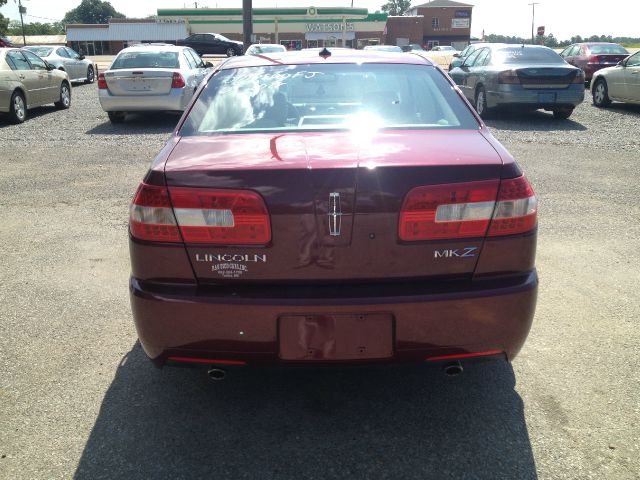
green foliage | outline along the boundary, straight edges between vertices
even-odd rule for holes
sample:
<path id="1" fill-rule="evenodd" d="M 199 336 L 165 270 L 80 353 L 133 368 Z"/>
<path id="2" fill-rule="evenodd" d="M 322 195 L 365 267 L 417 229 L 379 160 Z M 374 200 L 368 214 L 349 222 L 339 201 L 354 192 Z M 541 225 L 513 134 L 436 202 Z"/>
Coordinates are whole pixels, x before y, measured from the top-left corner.
<path id="1" fill-rule="evenodd" d="M 9 22 L 9 19 L 4 17 L 0 12 L 0 35 L 8 35 L 7 31 Z M 1 7 L 7 3 L 7 0 L 0 0 L 0 7 Z"/>
<path id="2" fill-rule="evenodd" d="M 65 35 L 64 25 L 60 22 L 48 23 L 42 23 L 37 22 L 33 23 L 24 23 L 25 35 Z M 9 21 L 7 32 L 8 35 L 22 36 L 22 28 L 19 20 Z"/>
<path id="3" fill-rule="evenodd" d="M 411 0 L 390 0 L 381 7 L 382 11 L 387 13 L 391 16 L 399 16 L 403 15 L 406 11 L 410 9 L 411 5 Z"/>
<path id="4" fill-rule="evenodd" d="M 613 37 L 610 35 L 594 35 L 587 37 L 583 37 L 579 35 L 572 36 L 570 39 L 560 41 L 550 32 L 547 36 L 536 37 L 536 43 L 545 45 L 551 48 L 563 48 L 574 43 L 589 42 L 610 42 L 622 44 L 631 44 L 640 42 L 640 38 L 624 37 Z M 490 34 L 485 36 L 485 41 L 499 43 L 518 43 L 531 44 L 531 38 L 526 38 L 514 36 L 509 36 Z"/>
<path id="5" fill-rule="evenodd" d="M 124 18 L 126 16 L 116 11 L 110 2 L 98 0 L 82 0 L 79 6 L 67 12 L 62 23 L 106 24 L 110 18 Z"/>

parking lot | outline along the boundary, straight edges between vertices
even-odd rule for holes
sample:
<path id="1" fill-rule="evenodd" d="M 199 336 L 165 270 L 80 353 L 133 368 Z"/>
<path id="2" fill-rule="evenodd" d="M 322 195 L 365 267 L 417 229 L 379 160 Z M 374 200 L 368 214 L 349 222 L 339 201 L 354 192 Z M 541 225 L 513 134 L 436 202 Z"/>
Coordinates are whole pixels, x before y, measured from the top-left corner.
<path id="1" fill-rule="evenodd" d="M 201 370 L 153 368 L 137 343 L 128 300 L 128 204 L 149 163 L 162 147 L 179 118 L 171 115 L 132 115 L 124 125 L 111 125 L 98 103 L 96 84 L 74 87 L 71 110 L 58 111 L 52 106 L 34 110 L 24 125 L 10 125 L 0 120 L 0 196 L 2 208 L 0 302 L 0 479 L 264 478 L 370 478 L 374 479 L 515 478 L 640 479 L 640 294 L 640 203 L 640 107 L 617 105 L 604 111 L 593 108 L 588 94 L 569 121 L 555 121 L 549 113 L 506 114 L 487 124 L 525 170 L 541 201 L 537 264 L 541 282 L 537 311 L 530 337 L 514 364 L 490 363 L 466 369 L 462 376 L 448 378 L 437 368 L 375 367 L 309 371 L 263 369 L 231 371 L 227 381 L 212 383 Z"/>

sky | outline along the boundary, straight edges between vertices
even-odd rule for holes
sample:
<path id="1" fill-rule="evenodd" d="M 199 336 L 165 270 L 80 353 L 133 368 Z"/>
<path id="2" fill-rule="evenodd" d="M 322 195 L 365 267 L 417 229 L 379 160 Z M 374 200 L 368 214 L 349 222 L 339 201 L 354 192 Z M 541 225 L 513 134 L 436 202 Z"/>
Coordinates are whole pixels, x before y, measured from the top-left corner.
<path id="1" fill-rule="evenodd" d="M 535 27 L 545 25 L 547 34 L 552 32 L 557 39 L 568 39 L 574 35 L 589 36 L 593 34 L 636 37 L 640 36 L 640 26 L 637 21 L 640 10 L 640 0 L 607 0 L 607 2 L 591 0 L 460 0 L 461 2 L 474 5 L 472 20 L 472 35 L 479 37 L 484 29 L 486 34 L 492 33 L 517 36 L 528 38 L 531 33 L 532 7 L 527 4 L 537 1 L 535 16 Z M 26 22 L 48 22 L 62 19 L 65 13 L 79 4 L 81 0 L 22 0 L 27 9 Z M 155 14 L 158 8 L 192 8 L 195 2 L 180 0 L 110 0 L 113 6 L 128 17 L 141 18 Z M 300 7 L 306 4 L 298 0 L 253 0 L 254 7 Z M 199 7 L 240 8 L 243 0 L 203 0 L 198 2 Z M 371 12 L 378 10 L 387 0 L 353 0 L 354 7 L 366 7 Z M 0 11 L 4 16 L 13 19 L 19 19 L 17 0 L 10 0 Z M 351 0 L 309 0 L 309 4 L 317 7 L 330 6 L 350 6 Z M 412 5 L 425 4 L 427 0 L 413 0 Z"/>

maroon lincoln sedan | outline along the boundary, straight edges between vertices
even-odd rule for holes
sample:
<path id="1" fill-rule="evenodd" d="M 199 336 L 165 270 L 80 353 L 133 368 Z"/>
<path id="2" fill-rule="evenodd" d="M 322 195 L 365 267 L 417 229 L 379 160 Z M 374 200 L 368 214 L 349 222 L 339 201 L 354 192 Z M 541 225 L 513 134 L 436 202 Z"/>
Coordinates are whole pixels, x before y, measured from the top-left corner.
<path id="1" fill-rule="evenodd" d="M 130 211 L 131 303 L 142 348 L 157 366 L 168 364 L 208 365 L 213 378 L 223 378 L 226 365 L 285 365 L 442 362 L 451 374 L 462 370 L 459 362 L 486 357 L 512 360 L 525 342 L 534 314 L 538 281 L 534 264 L 537 222 L 536 196 L 511 155 L 497 142 L 447 75 L 424 57 L 408 53 L 311 50 L 265 56 L 238 57 L 225 62 L 205 80 L 164 149 L 156 158 L 134 196 Z"/>

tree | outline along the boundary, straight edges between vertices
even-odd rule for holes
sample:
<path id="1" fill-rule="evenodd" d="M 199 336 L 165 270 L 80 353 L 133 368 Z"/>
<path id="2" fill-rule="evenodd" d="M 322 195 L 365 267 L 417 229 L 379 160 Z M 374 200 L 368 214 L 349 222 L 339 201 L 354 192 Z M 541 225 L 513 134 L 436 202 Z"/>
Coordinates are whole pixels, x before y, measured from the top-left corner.
<path id="1" fill-rule="evenodd" d="M 404 14 L 411 6 L 411 0 L 390 0 L 381 7 L 382 11 L 387 13 L 391 16 L 400 16 Z"/>
<path id="2" fill-rule="evenodd" d="M 33 23 L 25 23 L 24 26 L 25 35 L 63 35 L 65 32 L 64 27 L 60 22 L 48 23 L 42 23 L 37 22 Z M 15 20 L 9 22 L 7 34 L 17 36 L 22 36 L 22 29 L 20 21 Z"/>
<path id="3" fill-rule="evenodd" d="M 0 35 L 6 35 L 8 29 L 9 19 L 4 17 L 0 12 Z M 0 0 L 0 7 L 1 7 L 7 3 L 7 0 Z"/>
<path id="4" fill-rule="evenodd" d="M 117 12 L 110 2 L 98 0 L 82 0 L 79 6 L 67 12 L 63 20 L 64 24 L 73 23 L 98 24 L 107 24 L 110 18 L 125 18 L 125 15 Z"/>

